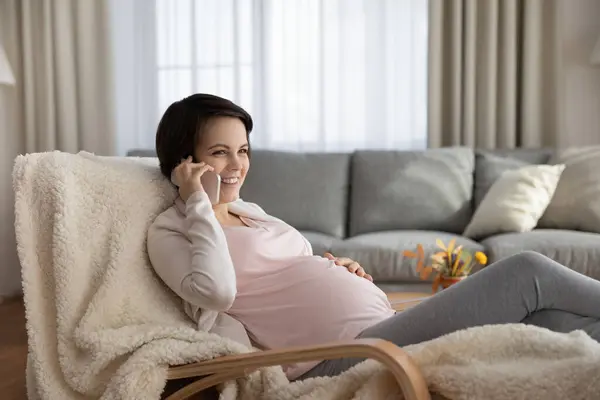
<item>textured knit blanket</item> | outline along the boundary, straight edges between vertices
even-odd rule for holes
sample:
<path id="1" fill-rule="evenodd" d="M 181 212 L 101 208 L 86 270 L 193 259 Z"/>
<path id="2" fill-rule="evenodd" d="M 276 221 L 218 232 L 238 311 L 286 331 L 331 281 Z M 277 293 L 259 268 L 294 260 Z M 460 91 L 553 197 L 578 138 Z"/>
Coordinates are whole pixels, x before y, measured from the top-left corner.
<path id="1" fill-rule="evenodd" d="M 29 352 L 27 368 L 27 387 L 29 399 L 159 399 L 165 385 L 168 366 L 253 350 L 216 335 L 197 331 L 183 312 L 181 303 L 154 274 L 146 254 L 145 241 L 147 228 L 158 214 L 171 205 L 176 194 L 168 181 L 161 176 L 155 160 L 100 157 L 87 153 L 74 154 L 51 152 L 18 156 L 13 172 L 18 250 L 23 270 L 23 286 L 26 309 Z M 515 324 L 468 329 L 405 349 L 422 369 L 431 391 L 449 399 L 600 399 L 600 345 L 583 333 L 559 334 L 542 329 Z M 402 398 L 393 379 L 378 362 L 368 360 L 337 377 L 312 379 L 290 383 L 279 367 L 265 368 L 221 387 L 222 400 L 247 399 L 320 399 L 325 400 Z"/>

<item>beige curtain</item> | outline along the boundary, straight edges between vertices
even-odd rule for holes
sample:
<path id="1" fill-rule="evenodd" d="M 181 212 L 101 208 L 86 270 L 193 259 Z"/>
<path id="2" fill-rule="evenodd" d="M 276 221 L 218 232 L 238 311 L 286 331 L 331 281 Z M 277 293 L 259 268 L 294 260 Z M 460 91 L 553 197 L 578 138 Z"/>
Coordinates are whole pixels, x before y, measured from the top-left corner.
<path id="1" fill-rule="evenodd" d="M 0 159 L 3 164 L 0 173 L 0 291 L 0 297 L 18 294 L 20 290 L 20 270 L 16 251 L 11 173 L 13 160 L 20 153 L 58 150 L 70 152 L 85 150 L 105 155 L 114 154 L 114 128 L 111 97 L 111 82 L 107 0 L 1 0 L 0 5 L 0 40 L 5 48 L 18 85 L 12 87 L 0 86 Z"/>
<path id="2" fill-rule="evenodd" d="M 483 148 L 502 148 L 555 146 L 562 126 L 560 82 L 560 30 L 558 24 L 558 0 L 430 0 L 429 30 L 428 115 L 428 144 L 432 147 L 460 145 Z"/>

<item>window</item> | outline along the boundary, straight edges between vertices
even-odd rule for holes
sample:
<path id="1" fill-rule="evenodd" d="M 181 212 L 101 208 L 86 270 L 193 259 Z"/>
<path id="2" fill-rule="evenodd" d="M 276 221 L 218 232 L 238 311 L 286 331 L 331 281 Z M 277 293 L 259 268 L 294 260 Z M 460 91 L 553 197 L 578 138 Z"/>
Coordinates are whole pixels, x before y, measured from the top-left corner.
<path id="1" fill-rule="evenodd" d="M 223 96 L 252 110 L 253 54 L 253 15 L 252 0 L 156 0 L 156 27 L 158 94 L 158 111 L 162 112 L 173 102 L 195 92 L 205 92 Z"/>
<path id="2" fill-rule="evenodd" d="M 136 24 L 139 45 L 135 78 L 138 82 L 139 115 L 147 121 L 137 137 L 138 147 L 153 147 L 154 127 L 169 104 L 194 92 L 213 93 L 230 99 L 248 110 L 254 118 L 256 127 L 251 137 L 253 145 L 258 148 L 310 151 L 349 151 L 368 148 L 422 148 L 426 145 L 427 69 L 427 0 L 155 0 L 155 8 Z M 132 0 L 139 8 L 135 18 L 140 18 L 141 0 Z"/>

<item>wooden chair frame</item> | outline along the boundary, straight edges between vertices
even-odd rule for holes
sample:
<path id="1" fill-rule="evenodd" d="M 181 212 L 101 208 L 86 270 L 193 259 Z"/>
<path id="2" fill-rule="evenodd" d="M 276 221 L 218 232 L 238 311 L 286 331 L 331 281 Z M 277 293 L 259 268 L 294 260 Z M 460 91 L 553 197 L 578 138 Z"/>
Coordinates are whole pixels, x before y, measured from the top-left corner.
<path id="1" fill-rule="evenodd" d="M 431 400 L 430 394 L 425 380 L 419 368 L 409 356 L 399 347 L 388 341 L 380 339 L 356 339 L 313 346 L 304 346 L 292 347 L 279 350 L 271 350 L 219 357 L 215 359 L 183 365 L 169 367 L 168 374 L 168 380 L 196 377 L 200 378 L 178 390 L 166 398 L 166 400 L 182 400 L 188 398 L 220 383 L 246 376 L 260 367 L 279 365 L 290 363 L 344 358 L 349 357 L 372 358 L 381 362 L 392 372 L 406 400 Z"/>

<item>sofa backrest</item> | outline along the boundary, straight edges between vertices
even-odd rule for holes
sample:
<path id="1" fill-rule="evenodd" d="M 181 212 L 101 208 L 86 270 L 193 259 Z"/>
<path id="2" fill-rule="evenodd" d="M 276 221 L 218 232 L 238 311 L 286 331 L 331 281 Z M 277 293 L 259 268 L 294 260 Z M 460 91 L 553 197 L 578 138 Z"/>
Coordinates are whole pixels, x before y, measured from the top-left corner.
<path id="1" fill-rule="evenodd" d="M 240 194 L 243 199 L 258 204 L 268 213 L 281 219 L 300 230 L 318 232 L 340 238 L 345 236 L 348 204 L 348 190 L 351 154 L 313 153 L 303 153 L 261 150 L 253 150 L 250 168 Z"/>
<path id="2" fill-rule="evenodd" d="M 472 215 L 472 197 L 474 162 L 474 155 L 472 149 L 459 147 L 417 151 L 355 151 L 352 163 L 350 213 L 350 236 L 376 231 L 397 230 L 434 230 L 461 233 L 469 222 Z"/>
<path id="3" fill-rule="evenodd" d="M 548 163 L 554 151 L 548 149 L 474 150 L 465 146 L 413 151 L 376 150 L 361 150 L 350 153 L 302 153 L 254 149 L 251 166 L 241 193 L 242 199 L 259 204 L 268 213 L 282 219 L 299 230 L 323 233 L 337 238 L 387 230 L 433 230 L 461 234 L 470 220 L 475 210 L 493 183 L 505 171 L 526 165 Z M 147 157 L 156 156 L 153 150 L 131 150 L 128 156 Z"/>
<path id="4" fill-rule="evenodd" d="M 268 213 L 283 220 L 297 229 L 321 233 L 340 238 L 346 236 L 348 201 L 349 201 L 350 163 L 352 153 L 304 153 L 253 149 L 251 166 L 240 194 L 245 201 L 256 203 Z M 135 149 L 126 154 L 133 157 L 157 157 L 154 150 Z"/>

